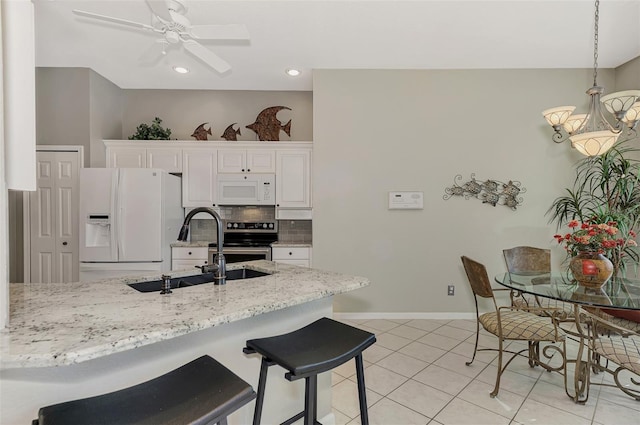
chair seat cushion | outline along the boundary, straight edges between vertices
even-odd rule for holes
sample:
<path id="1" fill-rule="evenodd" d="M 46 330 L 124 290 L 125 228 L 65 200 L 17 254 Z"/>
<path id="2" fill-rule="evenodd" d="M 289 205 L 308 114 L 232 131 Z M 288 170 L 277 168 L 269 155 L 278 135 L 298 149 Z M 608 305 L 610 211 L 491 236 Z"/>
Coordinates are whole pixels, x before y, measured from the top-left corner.
<path id="1" fill-rule="evenodd" d="M 574 317 L 574 309 L 572 305 L 558 300 L 543 297 L 539 297 L 537 302 L 535 296 L 528 294 L 522 294 L 522 296 L 514 299 L 513 306 L 517 308 L 524 308 L 531 307 L 547 309 L 558 309 L 567 314 L 567 317 Z M 545 315 L 549 316 L 554 312 L 550 311 Z"/>
<path id="2" fill-rule="evenodd" d="M 559 341 L 564 340 L 565 334 L 561 329 L 554 327 L 549 317 L 542 317 L 525 311 L 509 310 L 502 310 L 500 316 L 502 327 L 502 335 L 504 339 L 535 341 Z M 491 312 L 480 315 L 479 319 L 485 330 L 495 335 L 499 335 L 497 312 Z"/>
<path id="3" fill-rule="evenodd" d="M 613 336 L 609 338 L 605 337 L 598 338 L 594 342 L 594 350 L 603 357 L 610 360 L 619 365 L 640 375 L 640 337 L 632 336 L 626 338 L 618 336 Z"/>
<path id="4" fill-rule="evenodd" d="M 371 333 L 328 318 L 322 318 L 306 326 L 286 334 L 247 341 L 246 346 L 289 371 L 292 376 L 292 380 L 330 370 L 351 359 L 376 342 L 375 335 Z"/>

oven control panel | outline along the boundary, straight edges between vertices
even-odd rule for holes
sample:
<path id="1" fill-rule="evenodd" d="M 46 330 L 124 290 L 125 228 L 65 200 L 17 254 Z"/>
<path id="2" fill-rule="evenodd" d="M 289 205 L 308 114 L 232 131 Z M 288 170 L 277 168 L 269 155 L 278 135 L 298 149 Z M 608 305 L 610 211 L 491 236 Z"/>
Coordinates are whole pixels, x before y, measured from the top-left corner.
<path id="1" fill-rule="evenodd" d="M 256 231 L 277 232 L 277 221 L 273 220 L 266 220 L 264 221 L 251 222 L 241 221 L 227 221 L 225 227 L 226 227 L 225 232 L 233 231 Z"/>

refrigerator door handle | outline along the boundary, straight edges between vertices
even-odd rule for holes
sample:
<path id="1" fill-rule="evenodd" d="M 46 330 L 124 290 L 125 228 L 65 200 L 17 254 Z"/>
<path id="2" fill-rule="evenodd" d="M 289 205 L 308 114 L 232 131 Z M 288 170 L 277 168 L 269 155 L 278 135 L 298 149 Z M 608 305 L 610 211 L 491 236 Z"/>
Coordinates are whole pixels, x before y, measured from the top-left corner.
<path id="1" fill-rule="evenodd" d="M 122 221 L 122 194 L 121 196 L 122 189 L 121 174 L 120 170 L 117 170 L 114 180 L 114 187 L 112 191 L 113 197 L 112 204 L 114 207 L 115 228 L 112 234 L 115 240 L 114 242 L 115 258 L 119 261 L 122 256 L 122 239 L 121 235 Z"/>

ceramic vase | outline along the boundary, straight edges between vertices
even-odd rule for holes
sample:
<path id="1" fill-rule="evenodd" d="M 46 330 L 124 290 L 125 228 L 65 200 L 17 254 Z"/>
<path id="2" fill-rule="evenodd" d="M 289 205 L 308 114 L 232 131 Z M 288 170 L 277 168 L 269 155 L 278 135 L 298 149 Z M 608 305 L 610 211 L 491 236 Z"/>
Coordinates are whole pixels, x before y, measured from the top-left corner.
<path id="1" fill-rule="evenodd" d="M 612 276 L 614 268 L 612 262 L 602 254 L 595 252 L 584 251 L 579 253 L 570 260 L 569 268 L 578 284 L 586 288 L 595 289 L 601 288 Z"/>

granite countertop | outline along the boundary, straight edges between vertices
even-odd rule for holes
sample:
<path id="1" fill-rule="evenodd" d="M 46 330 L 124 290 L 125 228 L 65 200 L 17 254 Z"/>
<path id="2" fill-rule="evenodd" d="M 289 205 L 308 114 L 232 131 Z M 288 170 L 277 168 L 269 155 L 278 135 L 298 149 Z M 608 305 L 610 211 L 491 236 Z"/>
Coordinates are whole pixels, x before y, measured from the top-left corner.
<path id="1" fill-rule="evenodd" d="M 298 243 L 292 242 L 294 243 L 286 242 L 276 242 L 271 244 L 272 247 L 307 247 L 311 248 L 313 244 L 309 243 Z"/>
<path id="2" fill-rule="evenodd" d="M 211 242 L 207 241 L 192 241 L 194 242 L 188 241 L 175 241 L 170 244 L 171 247 L 208 247 Z"/>
<path id="3" fill-rule="evenodd" d="M 368 278 L 352 276 L 260 260 L 227 265 L 229 270 L 245 267 L 274 274 L 252 279 L 229 281 L 224 285 L 205 284 L 173 290 L 171 295 L 161 295 L 157 292 L 141 293 L 125 285 L 130 282 L 159 279 L 157 275 L 143 277 L 107 279 L 93 282 L 63 283 L 10 283 L 10 326 L 0 332 L 0 368 L 43 367 L 69 365 L 150 344 L 200 330 L 350 291 L 369 285 Z M 191 275 L 193 271 L 170 272 L 173 277 Z"/>
<path id="4" fill-rule="evenodd" d="M 171 247 L 208 247 L 211 242 L 205 241 L 199 241 L 187 242 L 177 241 L 170 244 Z M 284 246 L 297 247 L 312 247 L 312 243 L 306 243 L 284 242 L 275 242 L 270 245 L 273 247 L 280 247 Z"/>

